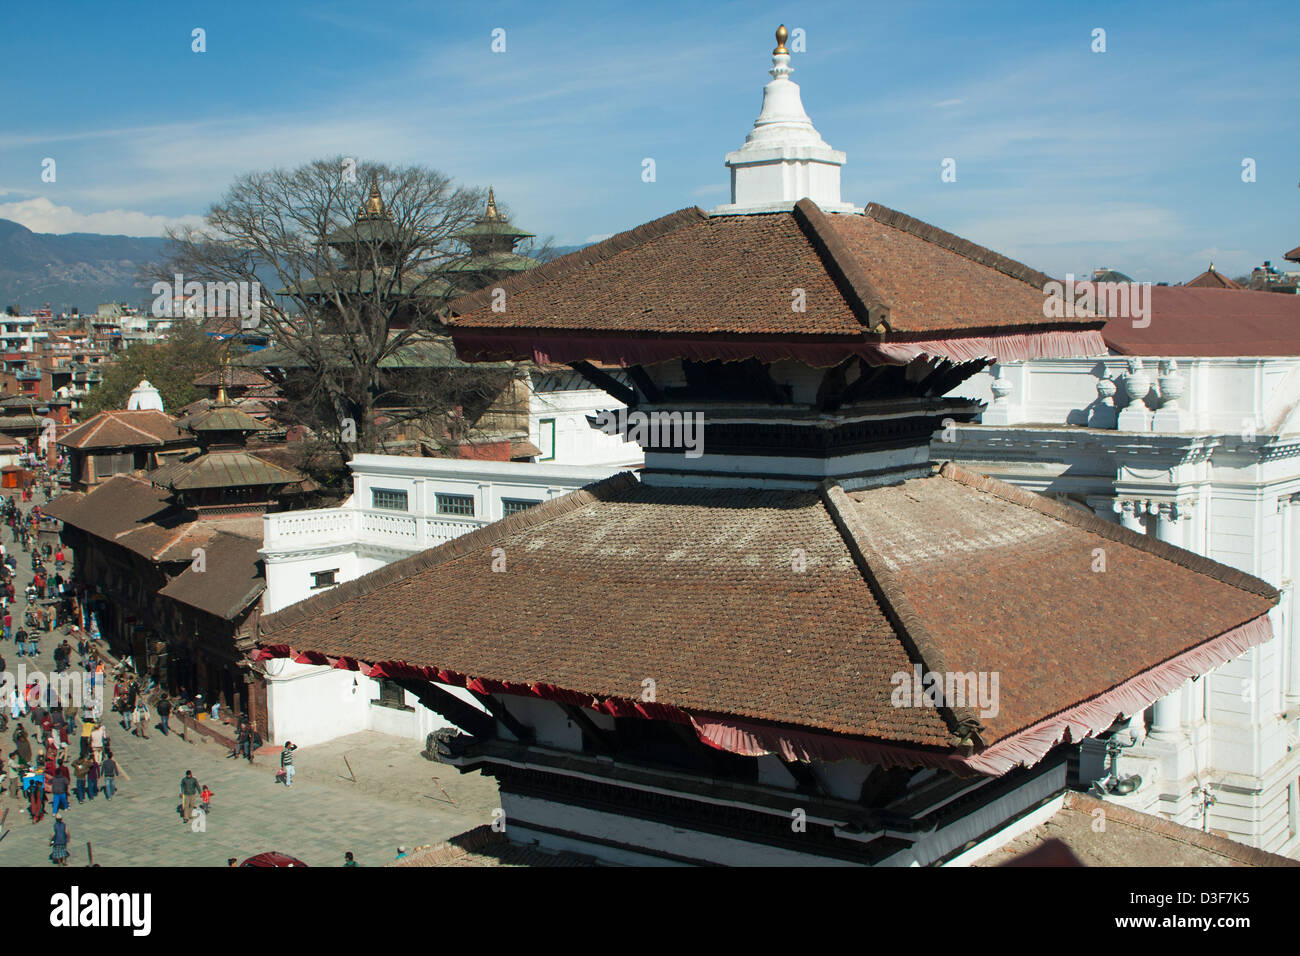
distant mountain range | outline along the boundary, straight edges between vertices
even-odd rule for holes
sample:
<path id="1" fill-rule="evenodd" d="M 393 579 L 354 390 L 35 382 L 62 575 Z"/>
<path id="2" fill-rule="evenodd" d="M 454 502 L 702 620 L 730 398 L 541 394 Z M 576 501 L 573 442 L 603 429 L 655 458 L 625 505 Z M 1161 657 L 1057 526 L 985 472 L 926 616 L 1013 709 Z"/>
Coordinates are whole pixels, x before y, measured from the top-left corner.
<path id="1" fill-rule="evenodd" d="M 124 302 L 133 306 L 147 306 L 152 302 L 151 283 L 139 283 L 137 276 L 144 265 L 162 258 L 166 249 L 165 239 L 77 233 L 60 235 L 36 233 L 16 222 L 0 218 L 0 310 L 9 305 L 20 305 L 27 313 L 48 303 L 56 314 L 75 307 L 84 312 L 94 312 L 99 303 Z M 563 254 L 580 249 L 583 245 L 555 247 L 554 254 Z"/>
<path id="2" fill-rule="evenodd" d="M 20 305 L 27 313 L 48 303 L 56 313 L 75 307 L 92 313 L 99 303 L 123 301 L 131 305 L 142 305 L 152 301 L 149 284 L 137 282 L 140 267 L 163 256 L 166 245 L 165 239 L 76 233 L 61 235 L 35 233 L 16 222 L 0 218 L 0 309 L 12 304 Z"/>

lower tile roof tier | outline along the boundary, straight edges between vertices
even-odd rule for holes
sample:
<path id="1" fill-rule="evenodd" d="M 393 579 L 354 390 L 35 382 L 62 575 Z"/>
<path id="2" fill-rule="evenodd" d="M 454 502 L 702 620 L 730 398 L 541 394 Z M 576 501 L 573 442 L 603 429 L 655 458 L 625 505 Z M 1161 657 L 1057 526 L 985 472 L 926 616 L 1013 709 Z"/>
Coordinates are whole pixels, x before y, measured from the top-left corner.
<path id="1" fill-rule="evenodd" d="M 712 746 L 742 754 L 780 753 L 787 759 L 845 759 L 996 775 L 1040 760 L 1052 747 L 1096 732 L 1271 636 L 1267 615 L 1279 594 L 1257 578 L 1031 493 L 948 464 L 927 477 L 855 492 L 829 481 L 817 492 L 645 486 L 626 472 L 364 576 L 260 620 L 259 654 L 363 670 L 373 676 L 416 677 L 491 692 L 547 697 L 613 714 L 682 721 Z"/>

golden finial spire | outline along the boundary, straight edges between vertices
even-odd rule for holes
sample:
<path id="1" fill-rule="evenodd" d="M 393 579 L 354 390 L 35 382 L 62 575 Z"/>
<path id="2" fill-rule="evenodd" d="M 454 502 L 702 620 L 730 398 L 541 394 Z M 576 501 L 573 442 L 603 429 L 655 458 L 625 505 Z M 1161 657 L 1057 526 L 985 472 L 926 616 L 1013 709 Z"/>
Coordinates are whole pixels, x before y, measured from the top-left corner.
<path id="1" fill-rule="evenodd" d="M 785 42 L 788 37 L 788 32 L 785 25 L 780 25 L 777 30 L 775 35 L 777 42 L 777 46 L 772 53 L 775 55 L 787 54 L 789 52 L 785 46 Z"/>
<path id="2" fill-rule="evenodd" d="M 1215 266 L 1213 260 L 1209 265 L 1209 271 L 1213 273 L 1214 271 L 1215 273 Z"/>
<path id="3" fill-rule="evenodd" d="M 222 406 L 229 404 L 226 389 L 226 382 L 229 370 L 229 355 L 225 354 L 222 359 L 222 363 L 219 368 L 218 381 L 218 393 L 214 404 Z"/>
<path id="4" fill-rule="evenodd" d="M 357 219 L 374 219 L 385 218 L 387 214 L 383 200 L 378 187 L 377 173 L 372 173 L 371 188 L 367 199 L 359 211 Z"/>
<path id="5" fill-rule="evenodd" d="M 492 221 L 499 219 L 499 212 L 495 203 L 493 186 L 490 186 L 485 216 L 485 220 Z"/>

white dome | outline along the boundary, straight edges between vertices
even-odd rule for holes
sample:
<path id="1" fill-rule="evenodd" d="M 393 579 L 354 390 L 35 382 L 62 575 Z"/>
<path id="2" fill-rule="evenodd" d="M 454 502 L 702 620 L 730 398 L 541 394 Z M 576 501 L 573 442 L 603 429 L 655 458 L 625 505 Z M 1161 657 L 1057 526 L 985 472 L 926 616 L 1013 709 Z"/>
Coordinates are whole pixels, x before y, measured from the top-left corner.
<path id="1" fill-rule="evenodd" d="M 151 410 L 164 411 L 163 402 L 159 391 L 146 380 L 142 380 L 131 393 L 127 405 L 127 410 Z"/>

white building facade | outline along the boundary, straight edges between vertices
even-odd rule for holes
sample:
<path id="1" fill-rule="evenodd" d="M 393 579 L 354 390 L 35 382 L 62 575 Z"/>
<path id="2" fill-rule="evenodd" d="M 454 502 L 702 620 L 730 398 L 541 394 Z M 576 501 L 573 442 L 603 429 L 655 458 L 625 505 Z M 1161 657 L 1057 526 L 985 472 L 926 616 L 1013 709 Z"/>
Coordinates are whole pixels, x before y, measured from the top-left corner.
<path id="1" fill-rule="evenodd" d="M 48 332 L 39 330 L 38 318 L 34 316 L 15 316 L 5 315 L 0 318 L 0 347 L 5 351 L 31 352 L 35 350 L 35 343 L 48 338 Z"/>
<path id="2" fill-rule="evenodd" d="M 637 444 L 624 441 L 619 434 L 608 434 L 593 427 L 589 419 L 604 410 L 616 410 L 624 406 L 601 389 L 597 389 L 575 371 L 548 369 L 531 372 L 530 419 L 530 439 L 541 451 L 537 461 L 582 466 L 607 466 L 616 468 L 639 468 L 643 463 L 642 450 Z M 622 372 L 613 372 L 612 377 L 621 380 Z"/>
<path id="3" fill-rule="evenodd" d="M 1096 359 L 1038 360 L 993 366 L 956 390 L 989 403 L 981 424 L 951 426 L 935 437 L 934 454 L 1036 492 L 1062 499 L 1104 518 L 1262 578 L 1279 589 L 1283 599 L 1271 615 L 1275 637 L 1163 699 L 1132 722 L 1140 741 L 1120 756 L 1120 775 L 1139 774 L 1142 784 L 1129 794 L 1107 798 L 1273 852 L 1298 856 L 1300 751 L 1292 751 L 1300 732 L 1300 636 L 1293 582 L 1300 543 L 1300 357 L 1111 357 Z M 1100 775 L 1101 750 L 1085 743 L 1080 773 L 1085 781 Z M 1092 573 L 1124 573 L 1105 567 L 1105 554 L 1093 556 Z"/>

